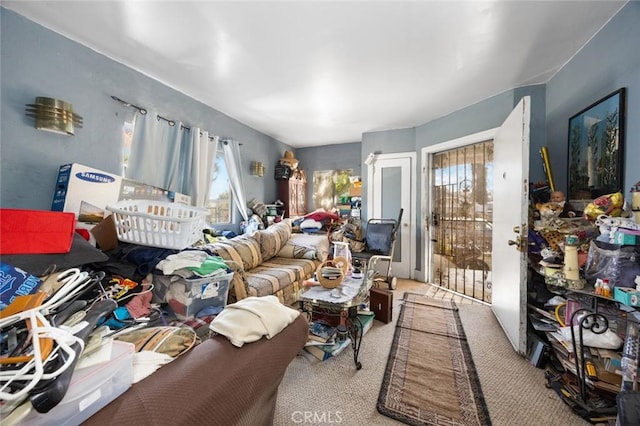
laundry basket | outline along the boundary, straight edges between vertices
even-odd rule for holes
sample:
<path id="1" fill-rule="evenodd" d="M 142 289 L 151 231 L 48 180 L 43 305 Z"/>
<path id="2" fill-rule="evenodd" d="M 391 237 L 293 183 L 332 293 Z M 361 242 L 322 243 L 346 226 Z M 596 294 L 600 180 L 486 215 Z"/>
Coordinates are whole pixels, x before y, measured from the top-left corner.
<path id="1" fill-rule="evenodd" d="M 112 212 L 117 234 L 119 240 L 140 245 L 181 250 L 186 248 L 202 238 L 202 231 L 206 226 L 207 210 L 179 204 L 149 200 L 123 200 L 113 205 L 107 206 L 107 210 Z"/>

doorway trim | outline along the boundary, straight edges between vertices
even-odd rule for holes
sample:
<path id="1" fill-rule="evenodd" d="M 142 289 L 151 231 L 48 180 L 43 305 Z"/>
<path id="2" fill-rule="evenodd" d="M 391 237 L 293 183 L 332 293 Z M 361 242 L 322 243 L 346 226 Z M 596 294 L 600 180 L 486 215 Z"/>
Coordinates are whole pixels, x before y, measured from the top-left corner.
<path id="1" fill-rule="evenodd" d="M 411 213 L 407 215 L 404 211 L 402 222 L 409 223 L 409 248 L 408 252 L 409 260 L 409 279 L 414 279 L 416 275 L 415 266 L 416 268 L 416 250 L 415 248 L 417 239 L 416 234 L 416 219 L 417 215 L 416 194 L 416 184 L 417 152 L 399 152 L 401 153 L 377 154 L 370 154 L 365 164 L 367 164 L 367 206 L 366 210 L 367 214 L 366 219 L 372 218 L 373 212 L 374 189 L 373 186 L 375 165 L 378 160 L 409 159 L 411 163 L 409 173 L 410 184 L 409 195 Z M 402 228 L 402 223 L 397 226 Z M 406 254 L 402 253 L 403 257 Z"/>
<path id="2" fill-rule="evenodd" d="M 422 234 L 424 243 L 422 247 L 423 251 L 423 260 L 422 281 L 428 283 L 432 283 L 433 279 L 432 270 L 431 271 L 433 249 L 431 244 L 430 213 L 432 209 L 433 197 L 433 188 L 431 182 L 431 177 L 429 173 L 433 166 L 433 155 L 437 153 L 489 140 L 493 140 L 500 127 L 490 129 L 422 148 L 421 153 L 421 161 L 422 167 L 421 174 L 422 190 L 424 195 L 421 199 Z"/>

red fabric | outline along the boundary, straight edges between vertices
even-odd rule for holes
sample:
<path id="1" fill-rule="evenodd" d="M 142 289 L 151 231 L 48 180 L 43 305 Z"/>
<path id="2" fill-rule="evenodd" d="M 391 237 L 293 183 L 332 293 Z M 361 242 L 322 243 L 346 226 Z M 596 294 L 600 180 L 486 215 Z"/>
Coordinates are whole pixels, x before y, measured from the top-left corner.
<path id="1" fill-rule="evenodd" d="M 68 253 L 71 249 L 75 226 L 75 217 L 74 213 L 13 209 L 0 209 L 0 233 L 2 237 L 0 241 L 0 254 L 41 254 Z"/>
<path id="2" fill-rule="evenodd" d="M 143 286 L 143 291 L 135 296 L 126 304 L 126 308 L 132 318 L 138 318 L 143 317 L 149 314 L 151 310 L 151 304 L 153 295 L 149 288 L 148 284 Z"/>
<path id="3" fill-rule="evenodd" d="M 314 212 L 304 216 L 306 220 L 307 219 L 313 219 L 317 221 L 334 220 L 339 220 L 339 216 L 336 214 L 328 212 Z"/>
<path id="4" fill-rule="evenodd" d="M 90 234 L 88 230 L 86 229 L 76 229 L 75 232 L 76 232 L 80 235 L 86 240 L 89 241 L 90 239 Z"/>

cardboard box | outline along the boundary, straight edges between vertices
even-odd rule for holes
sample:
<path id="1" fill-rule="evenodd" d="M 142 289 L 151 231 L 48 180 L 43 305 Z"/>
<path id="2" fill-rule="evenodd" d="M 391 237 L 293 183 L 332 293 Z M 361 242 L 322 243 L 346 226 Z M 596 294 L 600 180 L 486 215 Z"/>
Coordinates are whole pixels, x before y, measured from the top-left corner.
<path id="1" fill-rule="evenodd" d="M 638 291 L 634 288 L 614 287 L 614 299 L 628 306 L 636 307 L 640 307 L 640 291 Z"/>
<path id="2" fill-rule="evenodd" d="M 110 173 L 76 163 L 60 165 L 53 197 L 51 211 L 73 212 L 79 222 L 98 223 L 110 214 L 105 208 L 109 205 L 122 200 L 152 200 L 168 202 L 175 202 L 190 205 L 190 196 L 145 184 Z"/>
<path id="3" fill-rule="evenodd" d="M 640 234 L 638 231 L 626 230 L 616 230 L 611 233 L 611 243 L 615 244 L 624 245 L 640 245 Z"/>
<path id="4" fill-rule="evenodd" d="M 113 215 L 110 215 L 102 221 L 91 228 L 90 232 L 98 247 L 104 251 L 115 249 L 118 245 L 117 231 L 113 219 Z"/>
<path id="5" fill-rule="evenodd" d="M 337 204 L 336 207 L 339 211 L 339 214 L 341 217 L 346 216 L 350 216 L 351 214 L 351 205 L 349 204 Z"/>

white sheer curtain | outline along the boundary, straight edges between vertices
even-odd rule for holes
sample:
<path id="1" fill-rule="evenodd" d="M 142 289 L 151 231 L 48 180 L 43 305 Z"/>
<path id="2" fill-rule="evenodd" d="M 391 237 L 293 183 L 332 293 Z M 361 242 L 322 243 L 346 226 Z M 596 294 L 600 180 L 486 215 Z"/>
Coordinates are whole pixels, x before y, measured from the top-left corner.
<path id="1" fill-rule="evenodd" d="M 190 195 L 192 199 L 192 205 L 204 208 L 208 200 L 214 164 L 219 142 L 217 136 L 210 137 L 208 131 L 204 131 L 197 127 L 189 128 L 183 127 L 181 123 L 158 118 L 158 114 L 151 110 L 146 114 L 137 113 L 132 139 L 131 151 L 125 176 L 138 181 L 170 190 Z"/>
<path id="2" fill-rule="evenodd" d="M 181 167 L 184 162 L 184 152 L 183 131 L 179 122 L 171 122 L 173 125 L 158 116 L 157 112 L 149 110 L 146 114 L 137 113 L 132 138 L 132 145 L 125 176 L 137 181 L 178 192 L 182 192 L 183 178 L 180 172 Z"/>
<path id="3" fill-rule="evenodd" d="M 193 126 L 188 133 L 189 137 L 189 142 L 186 147 L 185 156 L 185 166 L 183 172 L 185 178 L 183 188 L 183 192 L 191 195 L 193 205 L 197 207 L 205 207 L 209 197 L 209 193 L 212 181 L 212 174 L 219 141 L 217 136 L 209 136 L 209 133 Z"/>
<path id="4" fill-rule="evenodd" d="M 224 140 L 222 144 L 224 154 L 224 158 L 227 171 L 232 189 L 232 195 L 235 203 L 245 221 L 248 220 L 247 208 L 246 203 L 241 160 L 238 141 Z"/>

